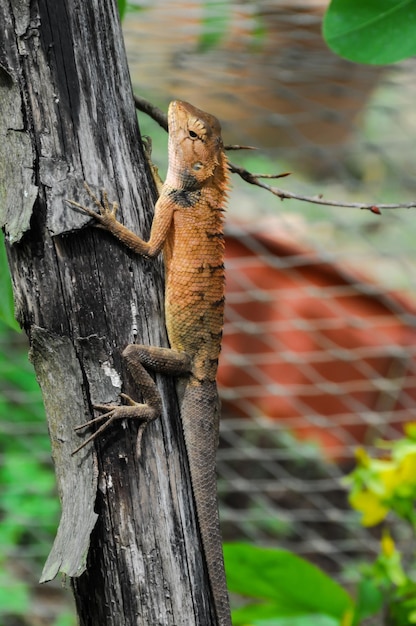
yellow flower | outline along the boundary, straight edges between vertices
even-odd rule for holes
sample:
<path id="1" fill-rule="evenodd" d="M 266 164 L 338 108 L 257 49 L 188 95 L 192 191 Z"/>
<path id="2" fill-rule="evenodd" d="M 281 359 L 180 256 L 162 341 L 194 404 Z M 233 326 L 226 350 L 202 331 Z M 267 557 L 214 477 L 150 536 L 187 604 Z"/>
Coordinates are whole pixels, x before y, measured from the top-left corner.
<path id="1" fill-rule="evenodd" d="M 361 522 L 363 526 L 373 526 L 381 522 L 385 518 L 389 511 L 387 507 L 383 505 L 379 497 L 369 490 L 363 490 L 350 495 L 350 503 L 353 508 L 362 513 L 362 517 Z"/>
<path id="2" fill-rule="evenodd" d="M 364 448 L 360 446 L 355 449 L 355 456 L 359 465 L 363 467 L 367 467 L 371 464 L 371 459 Z"/>
<path id="3" fill-rule="evenodd" d="M 383 532 L 381 542 L 381 549 L 383 554 L 387 557 L 391 557 L 394 553 L 396 549 L 395 547 L 395 543 L 387 529 L 383 529 Z"/>
<path id="4" fill-rule="evenodd" d="M 395 489 L 402 480 L 399 469 L 397 465 L 387 461 L 383 463 L 385 463 L 385 467 L 380 469 L 379 474 L 379 478 L 383 486 L 384 490 L 382 497 L 385 499 L 392 495 Z"/>
<path id="5" fill-rule="evenodd" d="M 404 425 L 403 429 L 405 434 L 408 439 L 416 439 L 416 422 L 409 422 L 405 424 Z"/>
<path id="6" fill-rule="evenodd" d="M 416 484 L 416 453 L 412 453 L 405 456 L 402 460 L 399 467 L 399 474 L 400 478 L 399 482 L 409 484 Z"/>

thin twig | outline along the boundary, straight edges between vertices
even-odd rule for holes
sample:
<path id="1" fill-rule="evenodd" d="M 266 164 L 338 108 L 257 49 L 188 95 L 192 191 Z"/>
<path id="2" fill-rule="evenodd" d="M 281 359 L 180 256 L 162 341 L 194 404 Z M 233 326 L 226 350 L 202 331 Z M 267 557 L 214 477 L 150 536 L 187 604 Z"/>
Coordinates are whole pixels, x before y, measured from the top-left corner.
<path id="1" fill-rule="evenodd" d="M 268 191 L 282 200 L 287 199 L 295 199 L 304 202 L 328 206 L 368 210 L 375 214 L 381 214 L 382 209 L 416 208 L 416 201 L 405 203 L 377 204 L 371 203 L 349 202 L 344 202 L 324 200 L 322 195 L 314 196 L 307 196 L 287 191 L 264 183 L 259 179 L 287 177 L 291 173 L 271 174 L 256 174 L 229 162 L 229 168 L 232 173 L 236 173 L 246 182 L 264 189 Z M 167 131 L 167 117 L 160 109 L 144 99 L 138 96 L 134 96 L 136 108 L 148 115 Z M 232 150 L 247 149 L 252 150 L 257 148 L 249 146 L 230 145 L 225 147 L 226 150 Z"/>
<path id="2" fill-rule="evenodd" d="M 287 199 L 295 199 L 306 202 L 321 205 L 368 210 L 379 215 L 382 209 L 416 208 L 416 201 L 405 203 L 377 204 L 372 203 L 344 202 L 324 200 L 322 195 L 314 196 L 307 196 L 290 192 L 264 183 L 258 179 L 263 178 L 281 177 L 289 175 L 286 173 L 274 176 L 269 175 L 255 174 L 249 172 L 243 168 L 239 168 L 234 165 L 229 169 L 239 175 L 244 180 L 249 183 L 264 189 L 270 192 L 278 197 L 282 200 Z"/>
<path id="3" fill-rule="evenodd" d="M 224 146 L 224 149 L 228 151 L 247 150 L 258 150 L 258 148 L 254 146 L 241 145 L 237 144 L 228 144 Z"/>
<path id="4" fill-rule="evenodd" d="M 167 133 L 168 127 L 167 117 L 165 113 L 160 109 L 148 101 L 134 94 L 134 99 L 136 108 L 146 114 L 159 124 Z"/>

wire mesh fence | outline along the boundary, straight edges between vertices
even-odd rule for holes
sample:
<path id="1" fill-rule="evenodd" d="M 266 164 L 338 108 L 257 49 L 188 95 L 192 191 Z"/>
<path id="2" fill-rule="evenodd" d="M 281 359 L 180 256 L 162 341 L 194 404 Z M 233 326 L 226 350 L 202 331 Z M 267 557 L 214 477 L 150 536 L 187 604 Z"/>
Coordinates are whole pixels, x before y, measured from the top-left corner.
<path id="1" fill-rule="evenodd" d="M 281 220 L 268 220 L 266 231 L 262 225 L 252 229 L 232 228 L 228 238 L 228 294 L 224 346 L 219 377 L 225 419 L 219 467 L 224 479 L 224 522 L 228 533 L 258 541 L 276 542 L 311 559 L 333 574 L 348 575 L 354 562 L 373 556 L 380 549 L 375 535 L 360 527 L 357 517 L 348 506 L 340 479 L 352 467 L 356 446 L 370 446 L 379 438 L 398 438 L 403 422 L 412 419 L 416 403 L 414 362 L 416 337 L 414 307 L 409 297 L 393 293 L 327 258 L 318 251 L 312 251 L 283 238 Z"/>
<path id="2" fill-rule="evenodd" d="M 372 446 L 378 437 L 397 438 L 404 422 L 416 419 L 415 361 L 416 343 L 416 307 L 413 251 L 416 232 L 413 210 L 385 211 L 381 217 L 362 211 L 313 206 L 294 201 L 281 203 L 269 194 L 235 181 L 235 190 L 231 196 L 227 232 L 227 311 L 219 379 L 223 416 L 218 465 L 222 520 L 225 540 L 240 539 L 292 549 L 344 580 L 352 580 L 356 564 L 378 552 L 379 533 L 363 529 L 348 504 L 342 478 L 351 469 L 356 445 Z M 391 68 L 360 67 L 333 57 L 322 42 L 319 27 L 326 2 L 289 2 L 228 3 L 223 30 L 213 33 L 214 46 L 205 43 L 212 24 L 205 2 L 170 3 L 159 0 L 126 17 L 125 33 L 133 80 L 150 99 L 184 98 L 222 118 L 226 142 L 250 143 L 265 149 L 261 162 L 244 160 L 246 167 L 295 172 L 284 184 L 290 191 L 340 200 L 377 202 L 407 201 L 415 198 L 414 146 L 416 134 L 416 66 L 413 59 Z M 35 585 L 40 569 L 36 543 L 45 549 L 45 536 L 52 531 L 34 526 L 9 557 L 13 574 L 31 583 L 42 617 L 25 623 L 53 624 L 56 615 L 54 590 L 48 598 Z M 1 423 L 2 435 L 32 441 L 40 428 L 37 414 L 32 423 L 8 418 L 11 405 L 18 404 L 11 381 Z M 405 550 L 408 539 L 404 528 L 397 527 L 397 537 Z M 18 454 L 32 458 L 34 445 L 26 445 Z M 40 461 L 43 466 L 49 453 L 42 448 Z"/>
<path id="3" fill-rule="evenodd" d="M 414 219 L 412 211 L 384 211 L 381 216 L 358 210 L 322 207 L 293 201 L 280 203 L 276 198 L 234 179 L 227 231 L 227 310 L 219 378 L 223 418 L 219 466 L 223 524 L 226 539 L 242 538 L 293 549 L 345 580 L 353 577 L 356 564 L 379 551 L 379 534 L 362 528 L 349 506 L 341 478 L 353 467 L 356 446 L 372 446 L 379 437 L 398 438 L 404 422 L 415 418 L 415 348 Z M 192 1 L 172 5 L 161 0 L 124 24 L 133 80 L 156 100 L 186 99 L 221 118 L 226 143 L 256 145 L 263 156 L 243 161 L 251 171 L 292 172 L 292 177 L 280 180 L 278 185 L 292 192 L 342 201 L 378 203 L 413 201 L 416 185 L 414 162 L 416 67 L 413 59 L 388 68 L 353 65 L 329 52 L 321 37 L 321 21 L 326 1 L 232 2 L 225 5 Z M 155 50 L 151 42 L 173 22 L 175 26 Z M 406 550 L 407 533 L 401 527 L 396 532 Z"/>

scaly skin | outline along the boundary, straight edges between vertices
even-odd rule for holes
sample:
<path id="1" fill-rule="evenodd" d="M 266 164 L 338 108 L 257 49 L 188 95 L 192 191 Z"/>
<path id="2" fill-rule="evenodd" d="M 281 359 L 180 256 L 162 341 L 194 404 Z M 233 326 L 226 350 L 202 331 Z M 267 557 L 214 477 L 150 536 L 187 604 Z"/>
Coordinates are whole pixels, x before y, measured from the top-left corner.
<path id="1" fill-rule="evenodd" d="M 128 406 L 96 405 L 104 414 L 80 427 L 103 421 L 102 426 L 78 448 L 91 441 L 114 420 L 132 417 L 142 420 L 137 446 L 139 455 L 142 433 L 147 423 L 160 415 L 162 403 L 155 384 L 144 368 L 182 376 L 186 382 L 182 390 L 181 415 L 199 524 L 218 625 L 232 626 L 225 577 L 219 521 L 215 471 L 220 409 L 215 380 L 221 343 L 224 308 L 224 255 L 223 210 L 228 184 L 228 169 L 218 119 L 184 102 L 175 101 L 170 104 L 168 116 L 169 132 L 169 164 L 167 176 L 157 203 L 149 241 L 145 242 L 116 220 L 116 203 L 110 207 L 105 193 L 103 204 L 88 191 L 99 209 L 99 213 L 75 203 L 71 203 L 86 212 L 136 253 L 153 258 L 163 249 L 166 278 L 165 307 L 166 323 L 171 349 L 129 345 L 123 353 L 129 368 L 145 399 L 145 404 L 138 404 L 125 395 Z"/>

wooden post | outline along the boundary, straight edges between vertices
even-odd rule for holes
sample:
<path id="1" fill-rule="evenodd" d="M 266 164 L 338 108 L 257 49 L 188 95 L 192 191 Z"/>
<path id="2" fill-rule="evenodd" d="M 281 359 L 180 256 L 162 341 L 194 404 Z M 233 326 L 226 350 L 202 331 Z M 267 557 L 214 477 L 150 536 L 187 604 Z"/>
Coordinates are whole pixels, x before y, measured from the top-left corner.
<path id="1" fill-rule="evenodd" d="M 72 457 L 71 453 L 88 433 L 76 434 L 73 427 L 93 417 L 92 403 L 117 402 L 121 388 L 139 400 L 138 390 L 133 388 L 119 354 L 129 342 L 167 345 L 163 320 L 163 287 L 161 263 L 135 257 L 104 231 L 91 227 L 90 221 L 70 208 L 64 199 L 90 202 L 82 188 L 85 179 L 95 191 L 105 186 L 111 198 L 121 205 L 119 216 L 126 225 L 147 238 L 155 199 L 139 135 L 116 4 L 114 0 L 22 0 L 18 1 L 0 0 L 1 37 L 0 48 L 0 222 L 5 230 L 18 319 L 30 338 L 31 354 L 45 402 L 63 514 L 56 539 L 41 579 L 46 582 L 62 571 L 72 578 L 80 624 L 102 626 L 208 625 L 215 623 L 197 528 L 173 382 L 158 377 L 164 403 L 164 416 L 149 426 L 144 438 L 141 462 L 134 455 L 137 423 L 114 423 L 97 441 Z"/>

